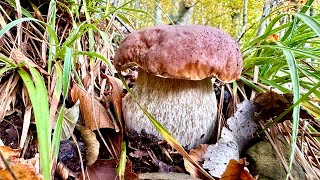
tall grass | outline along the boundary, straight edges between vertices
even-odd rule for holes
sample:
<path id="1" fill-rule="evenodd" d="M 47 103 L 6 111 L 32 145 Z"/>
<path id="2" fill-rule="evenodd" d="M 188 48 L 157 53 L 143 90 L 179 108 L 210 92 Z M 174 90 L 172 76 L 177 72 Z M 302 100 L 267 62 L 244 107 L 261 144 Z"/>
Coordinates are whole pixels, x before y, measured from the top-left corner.
<path id="1" fill-rule="evenodd" d="M 263 34 L 257 37 L 252 37 L 249 41 L 244 43 L 242 50 L 244 57 L 244 71 L 242 76 L 242 80 L 251 87 L 258 89 L 259 83 L 272 87 L 284 93 L 293 93 L 293 105 L 287 110 L 274 120 L 279 120 L 293 109 L 292 120 L 292 130 L 291 143 L 290 164 L 289 168 L 291 171 L 295 153 L 298 130 L 300 107 L 302 107 L 319 119 L 320 114 L 320 110 L 319 106 L 313 105 L 312 111 L 307 106 L 311 105 L 309 101 L 311 97 L 316 97 L 319 101 L 320 97 L 319 91 L 320 69 L 319 63 L 320 57 L 319 45 L 320 39 L 320 14 L 313 16 L 308 15 L 308 9 L 314 0 L 308 0 L 298 13 L 284 13 L 279 15 L 271 14 L 262 21 L 270 20 Z M 252 82 L 255 66 L 259 66 L 258 85 Z M 280 22 L 284 19 L 291 19 L 285 23 Z"/>
<path id="2" fill-rule="evenodd" d="M 123 7 L 114 7 L 108 0 L 107 3 L 82 1 L 82 4 L 74 4 L 77 2 L 69 2 L 65 4 L 54 0 L 44 1 L 43 7 L 48 3 L 48 8 L 45 12 L 41 11 L 34 4 L 27 10 L 20 6 L 17 1 L 9 0 L 0 3 L 1 28 L 0 33 L 0 41 L 8 46 L 0 48 L 0 75 L 7 73 L 18 73 L 26 86 L 30 97 L 36 122 L 36 126 L 40 157 L 41 172 L 45 180 L 52 179 L 52 171 L 57 160 L 59 150 L 65 104 L 72 79 L 82 85 L 82 79 L 90 74 L 92 78 L 91 82 L 92 87 L 96 87 L 96 81 L 100 81 L 94 68 L 102 62 L 106 64 L 105 73 L 114 74 L 110 57 L 113 56 L 115 45 L 113 44 L 120 35 L 120 32 L 111 28 L 115 22 L 114 15 L 118 13 L 122 20 L 128 20 L 121 14 L 132 10 Z M 21 41 L 26 44 L 36 43 L 31 52 L 20 48 L 20 43 L 15 42 L 15 37 L 27 37 L 33 37 L 25 42 Z M 14 49 L 23 54 L 22 58 L 18 62 L 13 59 L 10 53 Z M 40 70 L 34 67 L 35 59 L 41 59 L 46 67 L 46 70 Z M 17 14 L 21 13 L 21 17 L 14 19 L 6 18 L 11 17 L 5 9 L 16 10 Z M 55 127 L 51 127 L 51 123 L 55 114 L 57 114 L 57 122 Z M 63 12 L 68 19 L 62 24 L 60 23 L 64 21 L 62 17 Z M 99 28 L 100 23 L 105 23 L 105 30 Z M 56 101 L 61 105 L 61 109 L 57 109 Z M 84 14 L 79 13 L 80 8 L 85 10 Z M 16 33 L 17 27 L 22 29 Z M 28 60 L 22 59 L 29 56 Z M 50 133 L 53 128 L 53 135 Z M 121 175 L 123 175 L 123 171 L 120 171 Z M 101 14 L 98 18 L 97 14 Z M 11 71 L 14 69 L 18 71 Z"/>

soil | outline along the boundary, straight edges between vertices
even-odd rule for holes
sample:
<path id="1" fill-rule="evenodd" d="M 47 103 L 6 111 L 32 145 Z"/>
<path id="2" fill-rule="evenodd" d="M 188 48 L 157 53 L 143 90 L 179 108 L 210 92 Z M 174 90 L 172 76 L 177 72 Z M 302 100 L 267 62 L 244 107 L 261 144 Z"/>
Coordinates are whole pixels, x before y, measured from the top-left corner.
<path id="1" fill-rule="evenodd" d="M 183 159 L 182 155 L 178 153 L 169 145 L 163 141 L 158 141 L 156 137 L 152 135 L 146 134 L 144 131 L 140 134 L 134 131 L 126 132 L 128 144 L 128 148 L 127 153 L 129 158 L 132 162 L 133 166 L 133 173 L 158 172 L 181 172 L 186 173 L 184 168 Z"/>
<path id="2" fill-rule="evenodd" d="M 19 147 L 19 143 L 20 139 L 19 138 L 21 134 L 22 130 L 22 126 L 23 122 L 21 118 L 15 113 L 13 114 L 4 118 L 0 123 L 0 138 L 6 146 L 8 146 L 11 148 L 16 149 Z"/>

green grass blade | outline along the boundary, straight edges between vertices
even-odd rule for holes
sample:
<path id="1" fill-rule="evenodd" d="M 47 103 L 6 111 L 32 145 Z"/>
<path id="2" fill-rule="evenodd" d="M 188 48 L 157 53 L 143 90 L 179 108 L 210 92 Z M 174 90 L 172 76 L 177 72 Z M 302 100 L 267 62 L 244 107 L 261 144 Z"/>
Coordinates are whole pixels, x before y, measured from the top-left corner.
<path id="1" fill-rule="evenodd" d="M 75 52 L 74 55 L 84 55 L 88 56 L 92 58 L 97 58 L 103 61 L 108 65 L 112 75 L 113 74 L 114 74 L 113 70 L 112 72 L 113 66 L 110 60 L 105 57 L 102 55 L 94 52 L 82 51 L 77 51 L 79 52 Z"/>
<path id="2" fill-rule="evenodd" d="M 11 65 L 9 66 L 18 67 L 13 60 L 6 57 L 0 56 L 0 62 L 2 62 Z"/>
<path id="3" fill-rule="evenodd" d="M 16 67 L 8 65 L 5 66 L 0 69 L 0 78 L 2 75 L 3 74 L 8 71 L 16 68 Z"/>
<path id="4" fill-rule="evenodd" d="M 66 99 L 70 83 L 70 77 L 72 61 L 72 49 L 68 47 L 66 47 L 66 51 L 64 61 L 63 78 L 63 96 L 64 100 L 63 101 Z"/>
<path id="5" fill-rule="evenodd" d="M 311 94 L 312 93 L 318 88 L 320 87 L 320 80 L 318 83 L 305 94 L 301 96 L 301 98 L 288 108 L 275 119 L 274 120 L 275 123 L 282 119 L 286 114 L 287 114 L 295 107 L 299 104 L 305 101 Z M 269 127 L 268 125 L 267 127 Z"/>
<path id="6" fill-rule="evenodd" d="M 302 107 L 305 109 L 317 119 L 319 120 L 320 118 L 320 108 L 317 106 L 308 101 L 305 101 L 301 103 Z"/>
<path id="7" fill-rule="evenodd" d="M 58 47 L 57 41 L 55 40 L 56 34 L 50 33 L 48 32 L 49 49 L 48 64 L 48 73 L 51 74 L 52 66 L 52 62 L 55 58 L 57 50 L 56 47 Z M 56 28 L 56 10 L 57 12 L 56 5 L 56 0 L 51 0 L 49 4 L 47 19 L 47 23 L 48 27 L 49 27 L 53 30 L 57 29 Z"/>
<path id="8" fill-rule="evenodd" d="M 318 133 L 318 131 L 308 123 L 307 125 L 307 129 L 308 128 L 310 132 Z M 315 139 L 320 143 L 320 137 L 316 137 Z"/>
<path id="9" fill-rule="evenodd" d="M 291 91 L 284 87 L 280 84 L 271 80 L 266 79 L 262 77 L 259 77 L 259 80 L 263 83 L 274 87 L 281 91 L 281 92 L 286 93 L 290 93 Z"/>
<path id="10" fill-rule="evenodd" d="M 52 29 L 45 23 L 37 19 L 33 18 L 19 18 L 21 19 L 17 19 L 9 23 L 4 27 L 0 30 L 0 37 L 1 37 L 8 31 L 12 28 L 19 24 L 24 22 L 31 21 L 38 23 L 40 23 L 46 27 L 47 27 L 48 33 L 53 34 L 55 34 L 55 31 Z M 58 44 L 58 40 L 57 36 L 54 36 L 53 38 L 54 40 L 54 44 Z"/>
<path id="11" fill-rule="evenodd" d="M 242 76 L 240 78 L 241 82 L 242 81 L 251 88 L 258 92 L 259 93 L 265 92 L 264 91 L 264 90 L 258 86 L 256 85 L 251 81 Z"/>
<path id="12" fill-rule="evenodd" d="M 290 51 L 297 54 L 304 55 L 306 59 L 307 58 L 320 59 L 320 55 L 319 52 L 314 52 L 306 49 L 302 49 L 302 50 L 296 48 L 292 48 L 285 46 L 269 45 L 260 45 L 261 48 L 268 47 L 277 49 L 286 50 Z"/>
<path id="13" fill-rule="evenodd" d="M 51 155 L 50 151 L 51 143 L 51 132 L 49 114 L 49 108 L 47 91 L 44 82 L 44 80 L 38 71 L 34 67 L 29 66 L 30 72 L 31 72 L 31 76 L 22 68 L 18 70 L 19 75 L 23 80 L 29 94 L 31 102 L 33 107 L 36 124 L 37 134 L 39 145 L 40 161 L 42 174 L 45 180 L 51 180 Z"/>
<path id="14" fill-rule="evenodd" d="M 2 27 L 2 29 L 0 31 L 0 37 L 1 37 L 9 30 L 13 27 L 23 22 L 30 21 L 34 21 L 38 22 L 40 21 L 34 18 L 19 18 L 21 19 L 17 19 L 9 23 L 4 27 Z"/>
<path id="15" fill-rule="evenodd" d="M 33 18 L 33 17 L 30 13 L 30 12 L 23 8 L 21 8 L 22 12 L 23 15 L 29 18 Z M 16 4 L 14 0 L 4 0 L 7 2 L 13 7 L 16 9 Z"/>
<path id="16" fill-rule="evenodd" d="M 122 150 L 120 158 L 119 164 L 117 168 L 117 173 L 119 177 L 120 180 L 125 180 L 124 174 L 125 174 L 126 167 L 127 157 L 126 152 L 127 154 L 126 147 L 126 143 L 124 142 L 122 142 Z"/>
<path id="17" fill-rule="evenodd" d="M 295 16 L 299 18 L 306 24 L 320 37 L 320 24 L 313 18 L 304 14 L 298 13 L 296 13 Z"/>
<path id="18" fill-rule="evenodd" d="M 294 56 L 293 53 L 287 50 L 283 50 L 283 52 L 286 58 L 289 68 L 289 70 L 293 87 L 293 103 L 296 103 L 300 98 L 300 89 L 298 72 L 296 64 L 296 61 Z M 292 163 L 293 165 L 295 151 L 297 138 L 298 132 L 299 119 L 300 111 L 300 104 L 298 104 L 293 108 L 292 121 L 292 130 L 291 145 L 290 156 L 289 167 L 287 177 L 286 179 L 288 179 L 290 175 L 292 168 Z M 281 46 L 284 45 L 279 42 L 278 44 Z"/>
<path id="19" fill-rule="evenodd" d="M 65 108 L 64 104 L 63 104 L 59 112 L 57 122 L 55 127 L 54 128 L 52 144 L 51 150 L 53 154 L 53 162 L 51 163 L 55 163 L 58 155 L 60 144 L 60 139 L 62 131 L 62 125 L 64 112 Z M 55 66 L 57 78 L 54 91 L 53 94 L 53 98 L 55 98 L 60 99 L 61 93 L 62 95 L 63 78 L 63 74 L 62 69 L 59 63 L 56 63 Z"/>
<path id="20" fill-rule="evenodd" d="M 308 0 L 304 5 L 300 11 L 300 13 L 306 13 L 307 11 L 311 6 L 314 1 L 315 0 Z"/>
<path id="21" fill-rule="evenodd" d="M 57 159 L 59 151 L 60 145 L 60 143 L 62 131 L 63 118 L 65 109 L 65 105 L 63 104 L 59 112 L 58 117 L 55 128 L 54 129 L 52 144 L 52 150 L 53 156 L 52 160 L 53 159 L 52 163 L 55 163 Z"/>

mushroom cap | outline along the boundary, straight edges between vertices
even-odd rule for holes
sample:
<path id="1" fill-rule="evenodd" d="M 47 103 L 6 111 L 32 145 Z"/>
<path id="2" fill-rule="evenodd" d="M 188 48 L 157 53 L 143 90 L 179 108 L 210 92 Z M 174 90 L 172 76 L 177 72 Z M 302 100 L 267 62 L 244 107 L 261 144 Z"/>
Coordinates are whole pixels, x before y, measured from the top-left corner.
<path id="1" fill-rule="evenodd" d="M 242 56 L 237 43 L 226 33 L 218 29 L 207 26 L 195 25 L 163 25 L 145 29 L 129 34 L 121 43 L 114 57 L 114 62 L 116 69 L 123 70 L 131 66 L 136 65 L 151 74 L 165 78 L 196 80 L 201 80 L 205 78 L 213 76 L 224 82 L 230 82 L 239 78 L 242 68 Z"/>

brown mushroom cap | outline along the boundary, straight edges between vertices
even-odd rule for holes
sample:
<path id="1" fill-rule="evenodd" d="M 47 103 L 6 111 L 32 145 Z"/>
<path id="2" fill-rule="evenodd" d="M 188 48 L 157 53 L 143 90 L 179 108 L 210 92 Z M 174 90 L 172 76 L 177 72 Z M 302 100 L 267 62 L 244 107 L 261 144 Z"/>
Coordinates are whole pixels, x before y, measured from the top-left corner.
<path id="1" fill-rule="evenodd" d="M 179 79 L 200 80 L 211 76 L 215 77 L 224 82 L 229 82 L 233 81 L 239 77 L 242 69 L 242 56 L 236 41 L 231 38 L 228 34 L 218 29 L 206 26 L 194 25 L 164 25 L 145 29 L 129 34 L 122 42 L 115 55 L 114 62 L 116 69 L 123 70 L 132 65 L 137 65 L 147 72 L 160 77 Z"/>

